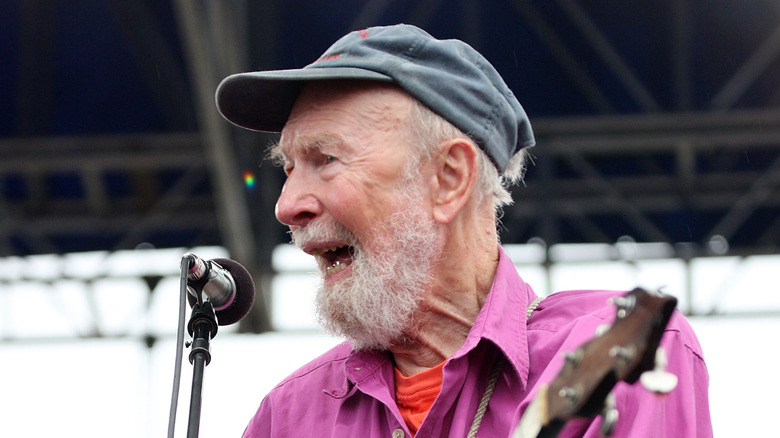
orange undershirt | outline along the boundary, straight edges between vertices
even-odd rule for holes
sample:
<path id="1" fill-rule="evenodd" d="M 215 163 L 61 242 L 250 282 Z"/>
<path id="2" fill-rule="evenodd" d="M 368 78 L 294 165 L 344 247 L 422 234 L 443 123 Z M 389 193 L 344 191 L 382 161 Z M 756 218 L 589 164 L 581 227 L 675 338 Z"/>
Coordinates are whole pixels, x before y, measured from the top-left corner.
<path id="1" fill-rule="evenodd" d="M 412 435 L 416 434 L 421 424 L 441 389 L 442 379 L 442 372 L 444 361 L 435 367 L 408 377 L 404 376 L 397 368 L 394 368 L 395 378 L 396 400 L 401 413 Z"/>

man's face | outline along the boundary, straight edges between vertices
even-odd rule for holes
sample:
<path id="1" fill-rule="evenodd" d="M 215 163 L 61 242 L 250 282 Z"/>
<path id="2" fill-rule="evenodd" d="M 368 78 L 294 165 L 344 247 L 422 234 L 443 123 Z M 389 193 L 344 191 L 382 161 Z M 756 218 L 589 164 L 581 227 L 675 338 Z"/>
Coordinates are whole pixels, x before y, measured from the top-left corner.
<path id="1" fill-rule="evenodd" d="M 407 331 L 436 257 L 437 233 L 430 212 L 430 198 L 424 184 L 424 173 L 407 164 L 413 153 L 403 129 L 410 99 L 403 92 L 388 86 L 365 86 L 345 88 L 319 85 L 307 88 L 297 102 L 282 135 L 279 147 L 284 159 L 288 177 L 277 204 L 277 219 L 290 226 L 295 244 L 316 258 L 323 278 L 317 299 L 317 311 L 325 327 L 334 333 L 349 337 L 358 348 L 385 349 L 402 340 Z"/>

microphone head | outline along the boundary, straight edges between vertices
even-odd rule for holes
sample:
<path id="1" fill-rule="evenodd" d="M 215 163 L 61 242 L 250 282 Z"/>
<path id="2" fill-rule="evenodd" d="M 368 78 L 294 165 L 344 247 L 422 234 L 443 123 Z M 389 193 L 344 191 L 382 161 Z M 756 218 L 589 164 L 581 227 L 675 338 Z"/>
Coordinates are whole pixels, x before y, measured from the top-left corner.
<path id="1" fill-rule="evenodd" d="M 221 310 L 215 311 L 219 325 L 230 325 L 237 322 L 248 314 L 254 302 L 255 296 L 255 286 L 252 277 L 246 268 L 234 260 L 221 258 L 212 259 L 231 274 L 236 285 L 236 289 L 235 296 L 232 303 L 227 307 Z"/>

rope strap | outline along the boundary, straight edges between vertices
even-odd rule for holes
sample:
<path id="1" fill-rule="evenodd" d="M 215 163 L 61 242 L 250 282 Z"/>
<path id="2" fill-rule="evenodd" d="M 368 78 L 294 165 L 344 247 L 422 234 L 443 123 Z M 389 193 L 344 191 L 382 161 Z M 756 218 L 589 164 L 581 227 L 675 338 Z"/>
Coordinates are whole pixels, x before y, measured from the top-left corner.
<path id="1" fill-rule="evenodd" d="M 506 361 L 505 357 L 500 353 L 494 365 L 487 385 L 481 399 L 474 419 L 468 433 L 467 438 L 475 438 L 485 413 L 490 400 L 493 394 L 499 376 Z M 544 298 L 536 297 L 529 305 L 527 309 L 527 318 L 529 318 Z"/>

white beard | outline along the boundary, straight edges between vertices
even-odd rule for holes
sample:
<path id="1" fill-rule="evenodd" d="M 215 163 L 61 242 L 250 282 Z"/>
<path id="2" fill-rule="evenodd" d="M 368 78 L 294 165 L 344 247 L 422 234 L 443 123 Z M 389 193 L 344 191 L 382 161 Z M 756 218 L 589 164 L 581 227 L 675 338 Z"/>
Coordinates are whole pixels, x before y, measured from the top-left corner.
<path id="1" fill-rule="evenodd" d="M 419 201 L 405 203 L 405 209 L 390 216 L 384 223 L 378 224 L 374 237 L 377 241 L 371 254 L 367 253 L 352 233 L 338 223 L 310 225 L 293 233 L 294 241 L 299 245 L 305 241 L 334 239 L 348 242 L 354 248 L 349 274 L 333 284 L 322 283 L 319 287 L 316 298 L 316 310 L 319 321 L 325 330 L 337 336 L 347 337 L 353 344 L 354 348 L 364 350 L 385 350 L 404 341 L 406 336 L 413 327 L 413 317 L 419 306 L 425 285 L 429 282 L 432 268 L 438 257 L 436 224 L 419 206 Z M 325 267 L 319 266 L 324 273 Z"/>

